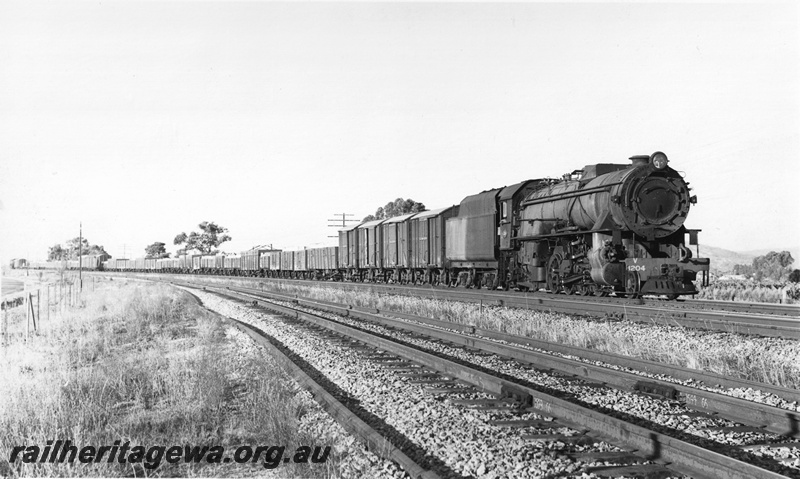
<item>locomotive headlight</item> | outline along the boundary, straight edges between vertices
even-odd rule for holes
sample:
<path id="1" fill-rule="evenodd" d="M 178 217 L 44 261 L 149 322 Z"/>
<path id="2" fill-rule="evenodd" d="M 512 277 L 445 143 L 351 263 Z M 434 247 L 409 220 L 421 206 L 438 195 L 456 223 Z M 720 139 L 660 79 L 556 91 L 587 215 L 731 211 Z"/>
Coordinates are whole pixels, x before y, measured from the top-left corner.
<path id="1" fill-rule="evenodd" d="M 651 155 L 650 160 L 651 163 L 656 169 L 661 170 L 667 167 L 668 161 L 667 157 L 664 153 L 660 152 L 656 152 Z"/>

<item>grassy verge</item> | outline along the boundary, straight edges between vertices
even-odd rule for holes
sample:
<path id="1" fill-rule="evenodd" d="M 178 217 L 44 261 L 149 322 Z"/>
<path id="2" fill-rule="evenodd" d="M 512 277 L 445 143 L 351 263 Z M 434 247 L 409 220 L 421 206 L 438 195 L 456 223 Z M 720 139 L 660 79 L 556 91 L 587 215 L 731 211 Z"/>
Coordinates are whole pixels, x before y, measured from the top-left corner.
<path id="1" fill-rule="evenodd" d="M 283 371 L 257 349 L 248 350 L 230 338 L 233 333 L 219 318 L 206 312 L 187 294 L 162 286 L 123 285 L 121 280 L 107 283 L 83 298 L 85 304 L 44 325 L 44 332 L 25 343 L 23 339 L 24 319 L 10 318 L 11 343 L 0 354 L 0 476 L 168 476 L 237 476 L 268 473 L 283 476 L 326 476 L 334 473 L 336 458 L 322 464 L 284 464 L 266 472 L 262 461 L 256 464 L 160 463 L 159 468 L 150 468 L 144 463 L 97 462 L 68 464 L 8 462 L 14 446 L 45 445 L 48 440 L 69 440 L 79 448 L 129 442 L 129 446 L 224 446 L 228 456 L 239 445 L 259 446 L 284 445 L 289 452 L 299 445 L 326 446 L 326 440 L 306 433 L 300 425 L 307 403 Z"/>
<path id="2" fill-rule="evenodd" d="M 264 287 L 276 291 L 322 300 L 414 314 L 511 334 L 608 352 L 718 373 L 725 375 L 792 388 L 800 388 L 800 342 L 773 338 L 746 337 L 734 334 L 708 332 L 690 329 L 633 323 L 624 321 L 595 320 L 552 313 L 473 304 L 388 294 L 348 291 L 329 285 L 295 285 L 267 282 Z"/>
<path id="3" fill-rule="evenodd" d="M 708 286 L 701 289 L 697 298 L 702 299 L 730 301 L 796 304 L 800 301 L 800 283 L 762 283 L 750 280 L 742 281 L 714 281 Z"/>

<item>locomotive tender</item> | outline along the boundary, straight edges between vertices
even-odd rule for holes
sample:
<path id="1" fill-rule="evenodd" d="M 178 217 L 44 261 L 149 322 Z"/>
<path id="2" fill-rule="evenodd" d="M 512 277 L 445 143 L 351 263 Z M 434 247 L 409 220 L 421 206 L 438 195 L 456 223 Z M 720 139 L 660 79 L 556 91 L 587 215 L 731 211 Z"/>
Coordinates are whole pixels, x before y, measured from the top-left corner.
<path id="1" fill-rule="evenodd" d="M 340 280 L 434 284 L 493 289 L 545 290 L 570 294 L 636 296 L 647 294 L 664 295 L 671 299 L 697 292 L 694 283 L 700 273 L 703 285 L 708 283 L 709 259 L 694 258 L 687 244 L 696 246 L 698 230 L 688 230 L 684 225 L 691 204 L 697 203 L 682 175 L 670 167 L 666 154 L 657 151 L 651 155 L 633 156 L 630 164 L 592 164 L 557 179 L 534 179 L 468 196 L 459 205 L 359 224 L 339 231 L 339 246 L 288 251 L 256 248 L 237 257 L 218 255 L 183 255 L 173 259 L 138 260 L 109 259 L 99 267 L 110 270 L 174 273 L 193 273 Z"/>

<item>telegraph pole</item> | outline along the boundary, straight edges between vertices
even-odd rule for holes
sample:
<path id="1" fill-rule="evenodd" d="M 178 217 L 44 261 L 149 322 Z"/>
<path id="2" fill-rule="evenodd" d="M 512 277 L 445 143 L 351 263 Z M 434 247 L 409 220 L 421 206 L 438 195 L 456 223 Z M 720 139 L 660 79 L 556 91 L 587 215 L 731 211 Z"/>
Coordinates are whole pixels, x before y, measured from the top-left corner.
<path id="1" fill-rule="evenodd" d="M 347 222 L 359 222 L 359 220 L 347 218 L 355 215 L 353 214 L 341 213 L 337 213 L 333 215 L 341 218 L 342 219 L 337 218 L 333 219 L 329 219 L 326 221 L 332 222 L 336 222 L 337 224 L 329 224 L 328 227 L 343 228 L 347 226 Z M 337 236 L 327 236 L 330 238 L 338 238 L 338 234 Z M 338 224 L 339 222 L 342 224 Z"/>

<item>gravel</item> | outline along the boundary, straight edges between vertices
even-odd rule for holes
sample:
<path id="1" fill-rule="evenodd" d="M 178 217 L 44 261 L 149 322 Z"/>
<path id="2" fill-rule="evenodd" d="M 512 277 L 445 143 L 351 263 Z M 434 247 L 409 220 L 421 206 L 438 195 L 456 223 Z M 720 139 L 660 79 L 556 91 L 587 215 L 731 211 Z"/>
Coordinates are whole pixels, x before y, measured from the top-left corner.
<path id="1" fill-rule="evenodd" d="M 540 420 L 544 418 L 538 414 L 476 409 L 452 404 L 450 400 L 456 397 L 474 399 L 490 397 L 482 393 L 467 393 L 455 395 L 428 394 L 421 385 L 414 384 L 394 370 L 378 367 L 375 362 L 366 361 L 360 352 L 337 344 L 326 337 L 286 322 L 273 315 L 223 299 L 209 293 L 192 291 L 209 308 L 223 315 L 257 326 L 296 353 L 357 401 L 363 409 L 376 416 L 396 432 L 395 438 L 400 438 L 425 457 L 426 464 L 443 477 L 461 477 L 466 476 L 523 478 L 556 475 L 576 475 L 580 477 L 595 477 L 580 472 L 586 463 L 573 461 L 566 456 L 567 452 L 618 451 L 615 446 L 602 442 L 584 446 L 570 445 L 560 441 L 522 441 L 519 434 L 532 433 L 554 433 L 577 434 L 572 430 L 559 426 L 549 429 L 496 427 L 488 423 L 492 420 L 525 419 Z M 339 471 L 344 478 L 358 476 L 360 471 Z M 380 476 L 392 475 L 382 470 Z M 601 462 L 593 465 L 606 465 Z"/>
<path id="2" fill-rule="evenodd" d="M 335 459 L 336 473 L 342 477 L 354 478 L 363 477 L 367 478 L 378 477 L 407 478 L 408 476 L 391 461 L 383 459 L 374 453 L 367 450 L 351 435 L 314 400 L 312 395 L 291 379 L 297 389 L 296 399 L 304 412 L 300 420 L 299 430 L 301 434 L 308 433 L 311 437 L 318 438 L 321 443 L 333 445 L 330 457 Z M 244 363 L 247 357 L 254 354 L 260 354 L 261 350 L 249 336 L 232 326 L 227 326 L 224 333 L 234 341 L 237 347 L 237 356 Z M 270 477 L 276 476 L 280 477 L 280 468 L 273 471 L 259 470 L 260 475 L 266 474 Z"/>
<path id="3" fill-rule="evenodd" d="M 757 457 L 776 457 L 790 469 L 781 471 L 800 478 L 800 451 L 796 448 L 774 448 L 764 447 L 750 450 L 751 455 L 743 451 L 724 446 L 734 447 L 783 441 L 782 437 L 772 433 L 719 431 L 715 429 L 739 425 L 725 419 L 708 416 L 696 416 L 692 410 L 683 406 L 677 401 L 669 401 L 631 393 L 607 387 L 586 386 L 582 381 L 530 370 L 492 355 L 486 356 L 473 354 L 457 347 L 451 347 L 383 327 L 375 324 L 315 311 L 316 313 L 347 324 L 401 339 L 424 349 L 484 367 L 528 382 L 533 386 L 537 385 L 563 392 L 588 406 L 603 409 L 607 412 L 616 411 L 619 416 L 647 427 L 653 424 L 663 426 L 660 431 L 704 447 L 714 446 L 719 450 L 739 459 L 757 463 Z"/>
<path id="4" fill-rule="evenodd" d="M 402 319 L 383 312 L 379 315 L 390 319 L 412 323 L 482 339 L 502 344 L 506 344 L 540 353 L 581 362 L 614 370 L 626 372 L 647 378 L 659 380 L 751 401 L 761 403 L 795 412 L 800 412 L 800 404 L 796 401 L 789 401 L 774 394 L 751 388 L 726 388 L 716 385 L 703 384 L 691 379 L 679 379 L 669 375 L 652 373 L 614 364 L 588 359 L 581 357 L 538 348 L 519 343 L 511 343 L 507 341 L 488 337 L 475 333 L 469 333 L 464 331 L 444 327 L 434 326 L 428 324 L 406 319 Z M 742 339 L 741 335 L 722 333 L 715 333 L 701 332 L 701 334 L 713 334 L 717 336 L 723 336 L 732 343 Z M 758 338 L 762 340 L 784 342 L 788 341 L 775 338 Z M 652 326 L 657 329 L 661 326 Z"/>
<path id="5" fill-rule="evenodd" d="M 519 440 L 519 434 L 532 431 L 491 426 L 487 422 L 494 419 L 542 419 L 534 413 L 510 415 L 506 412 L 475 410 L 450 405 L 446 399 L 454 396 L 426 394 L 423 389 L 390 370 L 379 368 L 361 358 L 357 352 L 331 343 L 329 338 L 321 337 L 278 320 L 273 316 L 208 294 L 196 292 L 206 306 L 223 314 L 256 325 L 300 355 L 346 392 L 360 401 L 360 405 L 383 420 L 419 449 L 435 457 L 429 461 L 443 475 L 475 475 L 489 477 L 525 477 L 558 474 L 579 474 L 585 463 L 575 462 L 565 457 L 564 452 L 614 450 L 614 446 L 602 443 L 589 446 L 567 445 L 560 441 L 542 442 L 527 442 Z M 538 389 L 551 389 L 586 405 L 656 429 L 702 446 L 729 450 L 728 454 L 750 462 L 758 462 L 758 457 L 776 457 L 788 466 L 783 472 L 800 478 L 800 451 L 796 448 L 761 448 L 747 452 L 736 449 L 737 446 L 778 441 L 780 437 L 770 433 L 721 431 L 714 429 L 736 425 L 723 419 L 697 415 L 677 401 L 658 399 L 605 387 L 588 385 L 580 381 L 530 369 L 494 356 L 477 355 L 460 348 L 452 347 L 375 325 L 325 313 L 315 312 L 329 318 L 403 340 L 432 352 L 467 362 L 517 378 Z M 569 433 L 557 429 L 551 432 Z"/>

